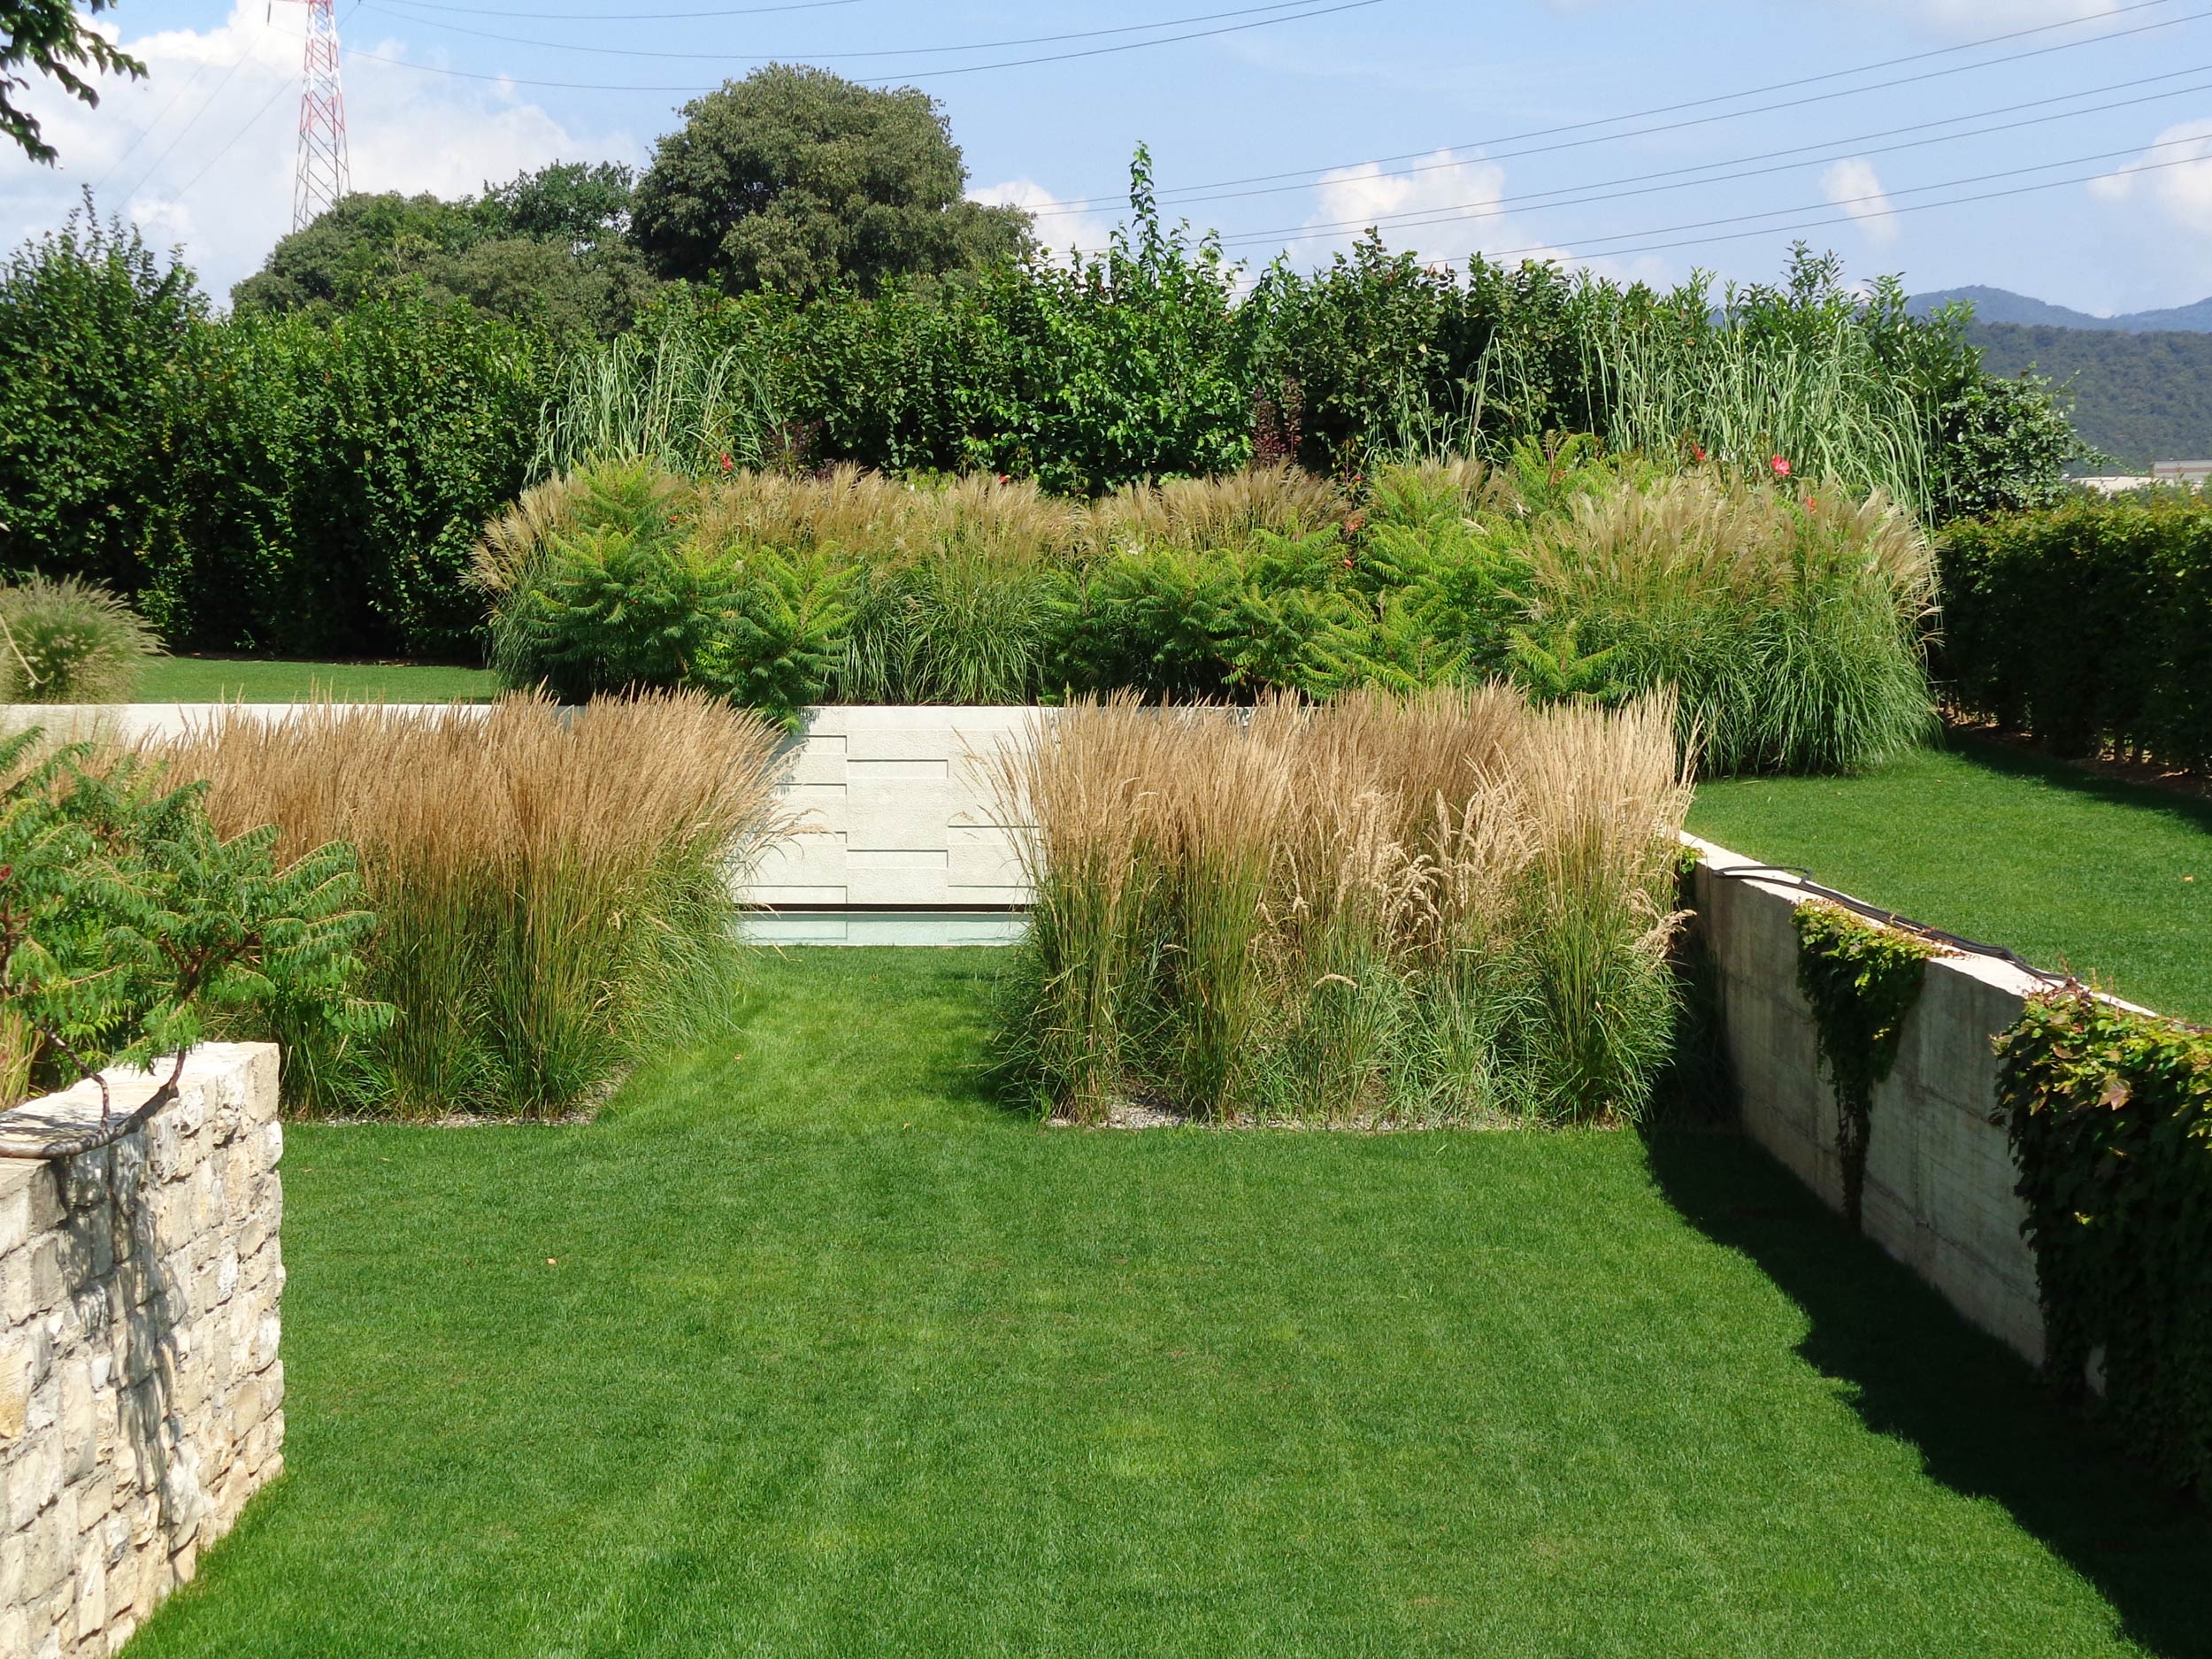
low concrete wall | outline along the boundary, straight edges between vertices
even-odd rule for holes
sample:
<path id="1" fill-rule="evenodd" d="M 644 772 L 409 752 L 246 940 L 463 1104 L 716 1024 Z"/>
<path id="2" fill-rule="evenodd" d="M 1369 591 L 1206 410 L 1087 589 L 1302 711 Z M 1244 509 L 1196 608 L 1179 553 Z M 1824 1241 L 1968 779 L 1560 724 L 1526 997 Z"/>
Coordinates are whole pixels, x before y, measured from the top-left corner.
<path id="1" fill-rule="evenodd" d="M 121 1645 L 173 1586 L 194 1576 L 198 1551 L 228 1531 L 251 1493 L 281 1471 L 283 1371 L 279 1352 L 280 1294 L 278 1057 L 273 1045 L 206 1045 L 189 1058 L 176 1100 L 114 1146 L 58 1163 L 0 1159 L 0 1657 L 107 1655 Z M 100 1099 L 89 1083 L 0 1117 L 0 1143 L 28 1147 L 97 1125 Z M 144 1073 L 110 1074 L 116 1110 L 131 1110 L 153 1087 Z"/>
<path id="2" fill-rule="evenodd" d="M 746 895 L 752 902 L 785 909 L 864 906 L 988 908 L 1025 904 L 1030 899 L 1015 846 L 1020 826 L 1007 821 L 995 789 L 994 760 L 1008 743 L 1023 743 L 1051 711 L 1017 707 L 851 707 L 813 708 L 791 749 L 791 769 L 781 790 L 787 804 L 800 813 L 800 829 L 789 842 L 764 858 Z"/>
<path id="3" fill-rule="evenodd" d="M 1873 1096 L 1863 1207 L 1865 1233 L 1935 1287 L 1970 1321 L 2039 1363 L 2045 1349 L 2033 1256 L 2020 1231 L 2026 1214 L 2005 1127 L 1991 1120 L 1997 1105 L 1994 1038 L 2016 1023 L 2039 983 L 2014 966 L 1963 954 L 1930 962 L 1921 999 L 1904 1024 L 1896 1068 Z M 1720 877 L 1717 872 L 1756 864 L 1709 843 L 1695 842 L 1705 860 L 1694 877 L 1694 906 L 1720 972 L 1725 1041 L 1740 1091 L 1744 1128 L 1834 1209 L 1841 1206 L 1835 1096 L 1819 1069 L 1813 1014 L 1797 987 L 1798 942 L 1793 914 L 1807 895 L 1787 884 Z"/>

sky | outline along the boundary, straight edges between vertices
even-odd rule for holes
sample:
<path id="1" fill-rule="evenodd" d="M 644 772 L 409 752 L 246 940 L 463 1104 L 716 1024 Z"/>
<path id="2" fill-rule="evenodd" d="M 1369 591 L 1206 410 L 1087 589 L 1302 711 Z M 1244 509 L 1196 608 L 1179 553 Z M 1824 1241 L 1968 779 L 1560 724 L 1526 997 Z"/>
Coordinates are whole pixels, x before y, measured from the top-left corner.
<path id="1" fill-rule="evenodd" d="M 1048 246 L 1096 249 L 1126 204 L 1129 157 L 1148 144 L 1166 214 L 1213 232 L 1255 271 L 1279 255 L 1302 268 L 1324 264 L 1370 226 L 1432 262 L 1532 257 L 1668 285 L 1705 271 L 1721 283 L 1773 280 L 1799 237 L 1840 255 L 1855 280 L 1896 272 L 1914 291 L 1985 282 L 2101 314 L 2190 303 L 2212 291 L 2212 0 L 336 0 L 354 187 L 456 196 L 557 159 L 646 161 L 687 99 L 769 60 L 816 63 L 856 79 L 920 87 L 942 102 L 979 198 L 1030 206 Z M 96 110 L 37 88 L 27 98 L 62 154 L 58 168 L 0 157 L 0 241 L 10 246 L 60 224 L 84 193 L 182 252 L 217 296 L 257 267 L 290 222 L 306 4 L 294 0 L 122 0 L 97 21 L 150 66 L 145 81 L 107 81 Z"/>

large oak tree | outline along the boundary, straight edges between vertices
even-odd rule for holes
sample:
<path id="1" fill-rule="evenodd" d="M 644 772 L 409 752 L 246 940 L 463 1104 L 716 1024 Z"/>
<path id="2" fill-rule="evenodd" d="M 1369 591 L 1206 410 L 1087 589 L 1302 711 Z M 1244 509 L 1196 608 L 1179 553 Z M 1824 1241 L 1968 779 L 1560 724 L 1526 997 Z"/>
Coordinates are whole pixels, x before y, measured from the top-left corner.
<path id="1" fill-rule="evenodd" d="M 636 192 L 631 234 L 659 275 L 703 283 L 733 294 L 766 288 L 805 296 L 845 284 L 870 293 L 896 276 L 946 274 L 1019 255 L 1028 245 L 1028 216 L 1016 208 L 986 206 L 964 199 L 967 169 L 937 102 L 916 89 L 875 90 L 817 68 L 772 65 L 687 104 L 684 126 L 662 139 Z"/>

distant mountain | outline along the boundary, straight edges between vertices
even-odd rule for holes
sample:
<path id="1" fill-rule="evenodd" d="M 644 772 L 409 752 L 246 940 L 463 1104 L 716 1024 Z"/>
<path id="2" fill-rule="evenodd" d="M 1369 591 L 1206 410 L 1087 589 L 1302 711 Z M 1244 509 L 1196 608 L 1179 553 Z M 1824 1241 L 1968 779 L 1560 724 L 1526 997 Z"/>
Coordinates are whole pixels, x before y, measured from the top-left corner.
<path id="1" fill-rule="evenodd" d="M 2101 321 L 2097 328 L 1976 323 L 1969 335 L 1983 350 L 1987 370 L 2008 378 L 2031 368 L 2057 382 L 2072 396 L 2074 422 L 2087 442 L 2108 454 L 2123 471 L 2144 471 L 2151 462 L 2212 457 L 2212 319 L 2193 328 L 2148 332 L 2117 331 Z M 2212 303 L 2181 311 L 2142 315 L 2206 314 Z"/>
<path id="2" fill-rule="evenodd" d="M 1908 305 L 1913 315 L 1924 315 L 1947 303 L 1962 302 L 1973 304 L 1978 325 L 2039 326 L 2112 333 L 2185 332 L 2212 333 L 2212 298 L 2180 307 L 2102 318 L 2000 288 L 1984 286 L 1970 286 L 1913 296 Z"/>

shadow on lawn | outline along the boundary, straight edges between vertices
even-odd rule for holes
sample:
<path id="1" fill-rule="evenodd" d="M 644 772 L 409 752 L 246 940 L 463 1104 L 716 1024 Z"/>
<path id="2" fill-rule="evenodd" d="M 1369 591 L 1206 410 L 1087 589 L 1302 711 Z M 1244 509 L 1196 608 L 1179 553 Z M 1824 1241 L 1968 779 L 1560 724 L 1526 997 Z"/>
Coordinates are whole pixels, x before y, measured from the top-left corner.
<path id="1" fill-rule="evenodd" d="M 1932 1291 L 1871 1244 L 1848 1237 L 1832 1216 L 1752 1142 L 1727 1134 L 1659 1133 L 1647 1138 L 1650 1169 L 1677 1210 L 1717 1243 L 1744 1253 L 1806 1312 L 1812 1327 L 1799 1351 L 1824 1373 L 1855 1386 L 1857 1411 L 1870 1429 L 1915 1444 L 1930 1475 L 1962 1495 L 1993 1500 L 2095 1586 L 2115 1610 L 2129 1639 L 2166 1659 L 2212 1655 L 2212 1514 L 2162 1488 L 2098 1443 L 2091 1425 L 2055 1406 L 2024 1363 L 1997 1341 L 1970 1328 Z"/>
<path id="2" fill-rule="evenodd" d="M 2166 788 L 2070 764 L 2029 748 L 1982 736 L 1969 730 L 1953 730 L 1945 734 L 1944 748 L 1987 771 L 2047 785 L 2085 798 L 2165 816 L 2207 834 L 2212 834 L 2212 798 L 2179 789 Z"/>

